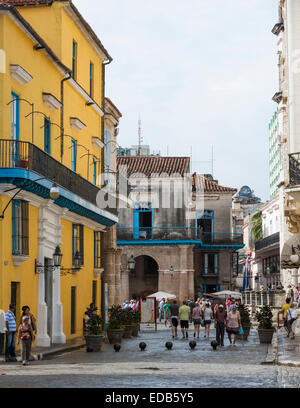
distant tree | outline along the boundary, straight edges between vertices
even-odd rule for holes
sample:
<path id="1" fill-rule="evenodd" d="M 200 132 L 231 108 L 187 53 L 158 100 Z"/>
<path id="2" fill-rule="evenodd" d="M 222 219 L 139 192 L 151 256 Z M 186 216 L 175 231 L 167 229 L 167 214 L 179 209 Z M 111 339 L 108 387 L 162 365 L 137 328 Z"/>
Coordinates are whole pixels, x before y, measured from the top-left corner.
<path id="1" fill-rule="evenodd" d="M 252 237 L 254 241 L 255 242 L 263 238 L 262 223 L 262 213 L 261 211 L 258 211 L 254 212 L 251 218 L 252 227 L 251 231 Z"/>

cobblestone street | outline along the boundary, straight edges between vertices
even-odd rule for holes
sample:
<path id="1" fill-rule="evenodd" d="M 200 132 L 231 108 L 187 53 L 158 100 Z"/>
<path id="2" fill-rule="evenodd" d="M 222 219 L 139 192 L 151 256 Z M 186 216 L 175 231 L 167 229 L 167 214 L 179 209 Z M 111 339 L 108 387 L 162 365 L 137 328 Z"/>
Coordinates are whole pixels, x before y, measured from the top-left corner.
<path id="1" fill-rule="evenodd" d="M 188 340 L 182 340 L 180 335 L 179 339 L 174 341 L 173 349 L 169 352 L 165 347 L 165 342 L 171 340 L 170 331 L 160 328 L 157 333 L 148 331 L 141 332 L 138 338 L 123 341 L 121 351 L 117 354 L 111 345 L 105 344 L 101 353 L 86 353 L 85 349 L 60 355 L 47 360 L 32 362 L 29 367 L 23 367 L 16 363 L 0 365 L 0 387 L 53 387 L 57 388 L 66 387 L 97 387 L 102 388 L 117 387 L 121 388 L 134 387 L 152 387 L 174 388 L 181 387 L 218 387 L 258 388 L 299 387 L 300 379 L 300 368 L 286 367 L 260 364 L 265 360 L 267 352 L 267 345 L 260 345 L 255 328 L 253 328 L 247 342 L 240 342 L 235 346 L 230 346 L 226 338 L 225 347 L 213 352 L 210 343 L 215 334 L 213 329 L 209 340 L 203 338 L 203 332 L 195 350 L 190 350 L 188 344 L 192 337 L 192 330 Z M 148 345 L 144 352 L 140 351 L 138 345 L 140 341 L 145 341 Z"/>

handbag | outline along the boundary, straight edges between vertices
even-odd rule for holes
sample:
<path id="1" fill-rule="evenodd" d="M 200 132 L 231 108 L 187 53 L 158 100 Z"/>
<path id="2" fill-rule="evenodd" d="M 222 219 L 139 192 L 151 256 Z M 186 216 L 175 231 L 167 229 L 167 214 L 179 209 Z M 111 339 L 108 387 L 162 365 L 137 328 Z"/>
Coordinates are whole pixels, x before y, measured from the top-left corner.
<path id="1" fill-rule="evenodd" d="M 244 330 L 243 330 L 242 326 L 240 326 L 239 333 L 239 335 L 243 335 L 244 334 Z"/>

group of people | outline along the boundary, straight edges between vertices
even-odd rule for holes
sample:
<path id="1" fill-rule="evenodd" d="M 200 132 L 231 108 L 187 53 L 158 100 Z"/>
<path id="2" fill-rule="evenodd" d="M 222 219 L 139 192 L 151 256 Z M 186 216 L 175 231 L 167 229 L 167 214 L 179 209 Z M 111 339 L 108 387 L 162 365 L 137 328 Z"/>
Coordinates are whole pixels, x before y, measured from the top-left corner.
<path id="1" fill-rule="evenodd" d="M 279 319 L 280 315 L 283 315 L 283 326 L 285 330 L 287 333 L 287 337 L 290 337 L 291 340 L 295 339 L 295 333 L 293 329 L 293 324 L 300 315 L 300 305 L 299 303 L 294 301 L 290 298 L 289 297 L 284 301 L 286 302 L 278 313 L 278 330 L 280 327 L 280 321 Z"/>
<path id="2" fill-rule="evenodd" d="M 15 351 L 15 344 L 21 345 L 21 353 L 22 365 L 28 365 L 31 351 L 31 347 L 35 340 L 37 329 L 36 320 L 32 314 L 31 314 L 29 306 L 23 306 L 21 317 L 19 324 L 17 326 L 16 317 L 16 306 L 13 304 L 9 304 L 9 310 L 5 313 L 0 313 L 0 331 L 5 339 L 5 362 L 13 362 L 17 361 Z"/>
<path id="3" fill-rule="evenodd" d="M 138 309 L 138 301 L 137 301 L 134 299 L 129 300 L 131 301 L 127 300 L 123 303 L 123 308 L 124 310 L 129 309 L 130 309 L 134 312 L 136 312 Z"/>
<path id="4" fill-rule="evenodd" d="M 210 328 L 213 321 L 216 329 L 216 340 L 219 346 L 224 346 L 224 342 L 225 328 L 227 332 L 230 344 L 234 344 L 236 343 L 241 326 L 241 321 L 240 314 L 238 310 L 238 303 L 233 298 L 226 302 L 226 311 L 223 304 L 216 304 L 213 310 L 210 300 L 198 299 L 195 303 L 191 301 L 183 301 L 180 307 L 174 299 L 171 304 L 167 299 L 162 299 L 159 305 L 159 320 L 161 321 L 164 315 L 165 326 L 169 323 L 172 330 L 172 335 L 173 339 L 178 338 L 178 325 L 180 324 L 182 335 L 182 339 L 188 338 L 189 323 L 193 323 L 194 327 L 193 337 L 200 339 L 200 327 L 204 327 L 204 338 L 209 338 L 210 334 Z M 232 339 L 232 335 L 235 337 Z"/>

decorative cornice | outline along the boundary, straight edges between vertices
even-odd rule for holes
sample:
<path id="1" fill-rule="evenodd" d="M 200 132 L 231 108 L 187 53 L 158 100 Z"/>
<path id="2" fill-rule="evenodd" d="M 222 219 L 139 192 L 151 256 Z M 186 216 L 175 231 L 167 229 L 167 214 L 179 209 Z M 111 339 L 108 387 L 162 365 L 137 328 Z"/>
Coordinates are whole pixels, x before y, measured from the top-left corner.
<path id="1" fill-rule="evenodd" d="M 50 109 L 55 110 L 60 109 L 62 105 L 60 101 L 53 95 L 49 93 L 42 93 L 43 100 L 44 102 Z"/>
<path id="2" fill-rule="evenodd" d="M 21 84 L 23 85 L 29 83 L 33 78 L 26 70 L 19 65 L 10 64 L 10 72 L 11 76 Z"/>
<path id="3" fill-rule="evenodd" d="M 85 128 L 87 126 L 78 118 L 74 117 L 70 117 L 70 125 L 76 130 L 81 130 Z"/>

